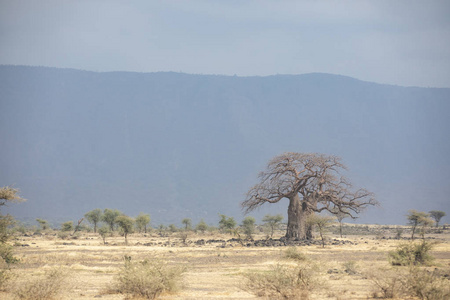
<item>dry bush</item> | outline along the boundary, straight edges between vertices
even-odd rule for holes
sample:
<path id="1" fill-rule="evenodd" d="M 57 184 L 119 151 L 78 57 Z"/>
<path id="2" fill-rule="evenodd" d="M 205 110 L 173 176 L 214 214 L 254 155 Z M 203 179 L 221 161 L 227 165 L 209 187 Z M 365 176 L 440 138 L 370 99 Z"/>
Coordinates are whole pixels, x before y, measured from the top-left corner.
<path id="1" fill-rule="evenodd" d="M 443 300 L 450 299 L 450 281 L 442 276 L 441 276 L 435 271 L 431 272 L 423 269 L 415 268 L 411 268 L 411 269 L 406 281 L 406 284 L 410 293 L 420 299 L 433 300 Z"/>
<path id="2" fill-rule="evenodd" d="M 242 288 L 247 291 L 259 297 L 263 297 L 269 299 L 309 299 L 309 293 L 318 286 L 317 273 L 317 266 L 310 264 L 300 264 L 296 266 L 282 265 L 278 264 L 268 271 L 261 273 L 255 272 L 244 274 L 247 280 L 245 284 Z"/>
<path id="3" fill-rule="evenodd" d="M 425 265 L 429 264 L 433 261 L 433 257 L 429 253 L 429 252 L 435 244 L 424 240 L 422 242 L 418 243 L 411 242 L 411 243 L 400 244 L 395 251 L 389 252 L 389 259 L 392 265 L 400 266 L 419 265 Z"/>
<path id="4" fill-rule="evenodd" d="M 284 258 L 290 259 L 298 261 L 303 261 L 307 259 L 306 255 L 303 253 L 299 251 L 297 247 L 288 247 L 284 252 Z"/>
<path id="5" fill-rule="evenodd" d="M 69 239 L 71 236 L 70 232 L 66 231 L 59 231 L 57 234 L 58 238 L 65 240 Z"/>
<path id="6" fill-rule="evenodd" d="M 130 261 L 132 259 L 126 259 L 124 267 L 120 270 L 110 291 L 116 293 L 127 294 L 133 297 L 139 297 L 149 299 L 154 299 L 164 292 L 175 292 L 180 288 L 182 279 L 182 274 L 187 270 L 183 267 L 175 266 L 171 267 L 164 263 L 158 260 L 152 261 L 146 261 L 135 263 Z"/>
<path id="7" fill-rule="evenodd" d="M 47 271 L 44 276 L 33 280 L 28 281 L 17 286 L 13 292 L 14 296 L 18 299 L 29 300 L 41 300 L 60 299 L 59 295 L 63 288 L 64 283 L 67 275 L 66 272 L 60 269 L 52 269 Z"/>
<path id="8" fill-rule="evenodd" d="M 411 267 L 407 269 L 402 268 L 398 269 L 386 269 L 372 270 L 367 275 L 368 279 L 372 282 L 376 290 L 374 293 L 374 298 L 383 298 L 388 299 L 406 297 L 416 297 L 425 300 L 443 300 L 450 299 L 450 281 L 436 270 L 432 272 L 425 269 L 421 269 L 417 267 Z"/>
<path id="9" fill-rule="evenodd" d="M 366 274 L 367 278 L 371 281 L 375 290 L 373 294 L 374 298 L 384 298 L 382 299 L 400 298 L 405 292 L 405 275 L 400 270 L 388 269 L 374 269 L 376 270 L 371 270 Z"/>

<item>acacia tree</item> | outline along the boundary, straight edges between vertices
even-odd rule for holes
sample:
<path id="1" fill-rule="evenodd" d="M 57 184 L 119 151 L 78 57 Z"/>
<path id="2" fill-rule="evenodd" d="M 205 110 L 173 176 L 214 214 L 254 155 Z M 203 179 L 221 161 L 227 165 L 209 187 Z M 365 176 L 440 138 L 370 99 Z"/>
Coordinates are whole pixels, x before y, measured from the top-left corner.
<path id="1" fill-rule="evenodd" d="M 145 214 L 141 212 L 136 218 L 135 220 L 136 226 L 138 230 L 141 233 L 143 230 L 145 234 L 146 232 L 147 234 L 147 227 L 150 221 L 150 216 L 149 214 Z"/>
<path id="2" fill-rule="evenodd" d="M 333 213 L 338 221 L 339 223 L 339 229 L 340 237 L 342 238 L 343 235 L 342 230 L 342 222 L 345 218 L 349 217 L 349 215 L 347 211 L 343 209 L 342 208 L 342 212 L 340 209 L 335 209 Z"/>
<path id="3" fill-rule="evenodd" d="M 185 218 L 182 220 L 182 224 L 185 225 L 185 230 L 191 229 L 192 225 L 191 219 L 189 218 Z"/>
<path id="4" fill-rule="evenodd" d="M 255 232 L 255 225 L 256 221 L 254 217 L 248 216 L 242 221 L 242 227 L 245 235 L 248 240 L 253 240 L 253 235 Z"/>
<path id="5" fill-rule="evenodd" d="M 46 230 L 49 228 L 49 224 L 48 221 L 43 219 L 37 218 L 36 220 L 39 224 L 42 230 Z"/>
<path id="6" fill-rule="evenodd" d="M 283 219 L 283 217 L 281 214 L 273 215 L 266 214 L 262 220 L 270 229 L 271 231 L 270 236 L 272 239 L 275 229 L 277 229 L 279 225 Z"/>
<path id="7" fill-rule="evenodd" d="M 196 230 L 202 232 L 200 233 L 204 233 L 208 228 L 208 226 L 203 219 L 196 225 Z"/>
<path id="8" fill-rule="evenodd" d="M 120 210 L 114 209 L 114 210 L 106 208 L 103 213 L 101 220 L 106 223 L 110 227 L 110 231 L 113 232 L 114 230 L 114 226 L 116 223 L 116 218 L 123 214 L 119 211 Z"/>
<path id="9" fill-rule="evenodd" d="M 95 209 L 86 213 L 85 216 L 85 217 L 88 221 L 90 223 L 94 225 L 94 233 L 98 232 L 97 231 L 97 224 L 101 221 L 102 217 L 102 213 L 101 209 L 97 209 L 99 208 Z"/>
<path id="10" fill-rule="evenodd" d="M 318 214 L 313 214 L 308 217 L 307 222 L 308 224 L 312 226 L 316 226 L 319 232 L 321 238 L 322 244 L 322 248 L 324 248 L 325 244 L 324 232 L 326 228 L 327 227 L 334 222 L 334 218 L 330 216 L 322 216 Z"/>
<path id="11" fill-rule="evenodd" d="M 235 227 L 237 225 L 236 222 L 233 217 L 227 217 L 226 215 L 220 214 L 219 215 L 221 219 L 219 222 L 219 229 L 223 232 L 231 232 Z"/>
<path id="12" fill-rule="evenodd" d="M 13 188 L 9 186 L 5 186 L 7 187 L 1 187 L 0 190 L 0 207 L 6 205 L 7 201 L 12 202 L 19 202 L 26 201 L 26 199 L 24 199 L 18 195 L 19 191 L 18 189 Z"/>
<path id="13" fill-rule="evenodd" d="M 135 221 L 131 217 L 124 215 L 119 215 L 115 220 L 115 221 L 122 230 L 124 235 L 125 240 L 125 244 L 128 244 L 128 242 L 127 238 L 129 233 L 132 233 L 133 229 L 133 225 Z"/>
<path id="14" fill-rule="evenodd" d="M 326 210 L 333 214 L 337 211 L 347 212 L 350 217 L 355 218 L 355 214 L 359 213 L 366 207 L 377 203 L 372 193 L 364 189 L 353 190 L 351 183 L 342 176 L 341 172 L 347 169 L 339 157 L 320 154 L 309 154 L 288 152 L 275 157 L 269 161 L 266 170 L 259 174 L 259 182 L 248 191 L 246 198 L 241 204 L 246 214 L 266 203 L 276 203 L 285 198 L 289 200 L 288 213 L 288 223 L 286 235 L 286 239 L 299 239 L 312 238 L 311 228 L 306 221 L 309 215 Z"/>
<path id="15" fill-rule="evenodd" d="M 10 237 L 10 233 L 8 227 L 14 224 L 15 222 L 14 218 L 10 214 L 4 215 L 0 212 L 0 260 L 4 261 L 7 264 L 14 263 L 18 261 L 13 255 L 13 251 L 12 247 L 6 243 Z M 19 191 L 20 190 L 7 186 L 3 187 L 0 187 L 0 208 L 8 202 L 20 202 L 27 201 L 18 195 Z M 0 266 L 0 284 L 2 279 L 7 278 L 6 270 L 4 266 Z"/>
<path id="16" fill-rule="evenodd" d="M 421 228 L 421 233 L 423 238 L 425 233 L 425 228 L 432 225 L 433 221 L 428 213 L 424 212 L 416 211 L 418 210 L 411 209 L 410 211 L 409 209 L 409 214 L 407 215 L 408 225 L 411 225 L 411 230 L 412 232 L 411 239 L 414 240 L 414 236 L 417 228 Z"/>
<path id="17" fill-rule="evenodd" d="M 441 211 L 433 210 L 429 212 L 430 216 L 434 219 L 436 224 L 436 229 L 439 225 L 439 223 L 442 217 L 446 216 L 446 213 L 443 211 Z"/>

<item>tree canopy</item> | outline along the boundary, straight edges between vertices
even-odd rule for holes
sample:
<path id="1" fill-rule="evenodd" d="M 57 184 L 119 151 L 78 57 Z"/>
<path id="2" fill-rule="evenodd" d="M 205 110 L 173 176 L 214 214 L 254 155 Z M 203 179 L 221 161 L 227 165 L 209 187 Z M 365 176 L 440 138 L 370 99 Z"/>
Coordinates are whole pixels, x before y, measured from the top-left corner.
<path id="1" fill-rule="evenodd" d="M 27 200 L 23 198 L 18 195 L 19 191 L 18 189 L 13 188 L 9 186 L 5 186 L 7 187 L 1 187 L 0 190 L 0 206 L 6 205 L 7 201 L 16 202 L 20 202 L 25 201 Z"/>
<path id="2" fill-rule="evenodd" d="M 147 233 L 147 227 L 150 222 L 150 216 L 149 214 L 145 214 L 141 212 L 136 218 L 135 220 L 136 226 L 139 232 L 145 231 L 143 232 Z"/>
<path id="3" fill-rule="evenodd" d="M 430 216 L 434 219 L 436 223 L 436 227 L 440 226 L 439 225 L 439 223 L 442 217 L 446 216 L 446 213 L 443 211 L 433 210 L 429 212 Z"/>
<path id="4" fill-rule="evenodd" d="M 94 225 L 94 231 L 96 234 L 97 230 L 97 224 L 101 221 L 102 217 L 102 213 L 101 209 L 95 209 L 91 211 L 90 211 L 85 214 L 85 216 L 88 221 L 89 222 Z"/>

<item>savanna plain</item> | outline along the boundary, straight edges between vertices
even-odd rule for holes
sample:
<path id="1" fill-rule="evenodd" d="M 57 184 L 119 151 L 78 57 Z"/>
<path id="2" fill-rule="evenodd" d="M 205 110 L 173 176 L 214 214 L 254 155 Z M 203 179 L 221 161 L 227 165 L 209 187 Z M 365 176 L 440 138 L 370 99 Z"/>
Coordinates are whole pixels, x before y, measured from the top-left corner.
<path id="1" fill-rule="evenodd" d="M 39 291 L 25 288 L 37 282 L 42 284 L 34 289 L 51 289 L 53 284 L 58 291 L 52 297 L 56 299 L 145 299 L 141 296 L 116 288 L 127 265 L 158 264 L 163 267 L 179 269 L 179 275 L 173 284 L 178 288 L 153 295 L 161 299 L 254 299 L 258 298 L 327 299 L 374 299 L 378 298 L 411 299 L 445 299 L 448 295 L 450 268 L 450 229 L 430 230 L 423 239 L 418 236 L 415 241 L 411 241 L 409 227 L 395 226 L 345 224 L 342 238 L 339 233 L 338 226 L 334 225 L 326 232 L 324 246 L 317 233 L 313 242 L 287 242 L 282 239 L 284 232 L 278 229 L 270 239 L 263 231 L 254 235 L 254 241 L 244 240 L 227 233 L 214 232 L 160 233 L 154 229 L 150 232 L 129 234 L 127 244 L 121 235 L 117 233 L 106 237 L 106 244 L 99 234 L 91 232 L 78 232 L 73 235 L 62 237 L 52 230 L 38 234 L 16 233 L 9 243 L 13 246 L 14 256 L 20 260 L 11 266 L 10 277 L 0 294 L 0 299 L 25 299 L 29 293 L 38 295 Z M 422 244 L 430 246 L 429 255 L 431 259 L 425 265 L 394 265 L 388 255 L 403 245 Z M 410 282 L 415 275 L 420 283 L 425 281 L 439 289 L 435 297 L 432 291 L 423 296 L 402 290 L 406 282 Z M 290 284 L 288 272 L 294 272 L 293 282 L 301 287 L 293 289 L 281 285 Z M 288 290 L 278 294 L 265 290 L 271 287 Z M 45 284 L 53 275 L 54 282 Z"/>

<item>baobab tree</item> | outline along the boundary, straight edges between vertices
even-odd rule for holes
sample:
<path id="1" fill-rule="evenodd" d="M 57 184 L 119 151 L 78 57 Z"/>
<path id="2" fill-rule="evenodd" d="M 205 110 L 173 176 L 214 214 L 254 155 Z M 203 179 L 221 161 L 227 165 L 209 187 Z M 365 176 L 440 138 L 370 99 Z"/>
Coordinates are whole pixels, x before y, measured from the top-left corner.
<path id="1" fill-rule="evenodd" d="M 289 200 L 288 213 L 288 223 L 286 235 L 286 239 L 299 239 L 312 238 L 311 229 L 307 224 L 307 218 L 316 212 L 321 212 L 325 210 L 333 214 L 339 211 L 347 214 L 353 218 L 367 206 L 377 204 L 372 193 L 363 188 L 354 190 L 350 182 L 344 178 L 340 173 L 347 169 L 339 157 L 320 154 L 298 153 L 288 152 L 275 157 L 269 161 L 266 170 L 259 174 L 259 182 L 248 191 L 246 198 L 241 204 L 246 214 L 266 203 L 276 203 L 285 198 Z"/>

